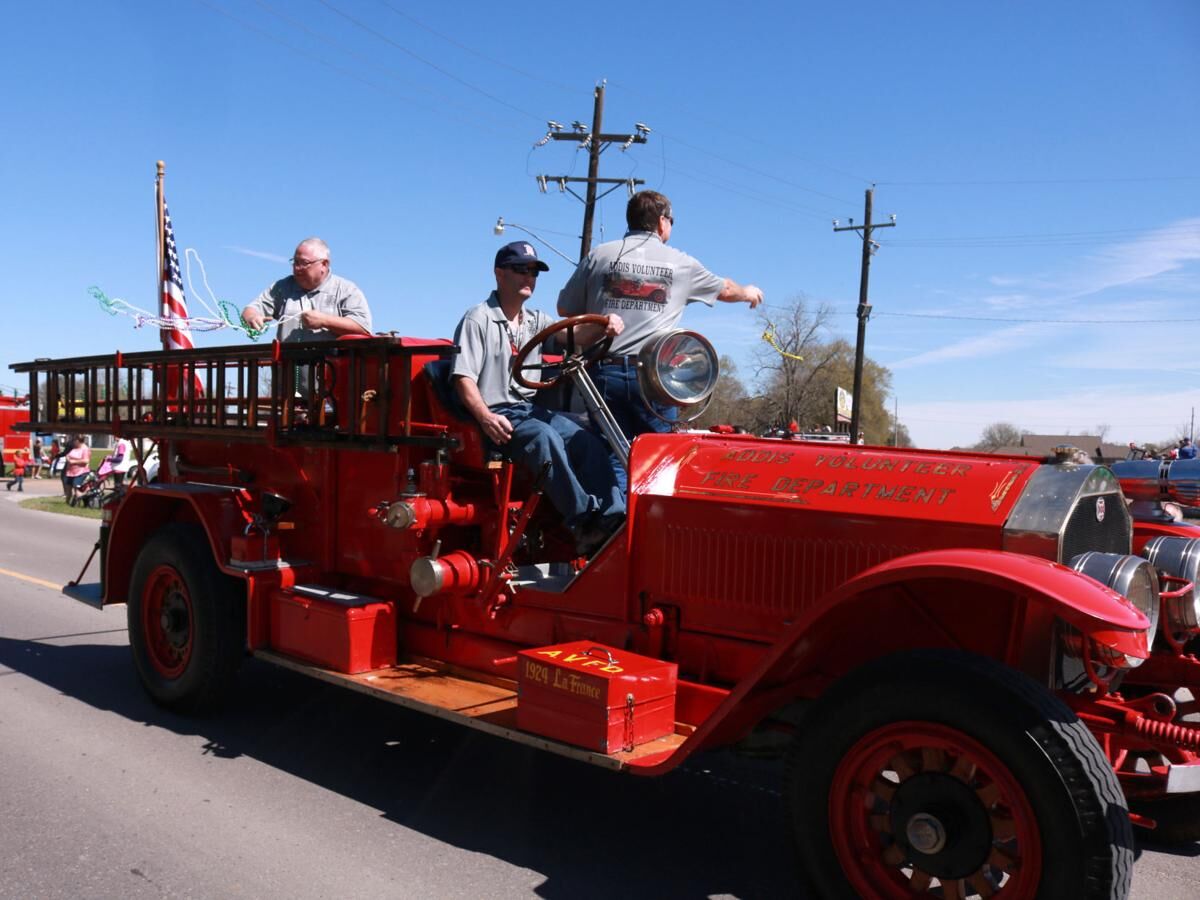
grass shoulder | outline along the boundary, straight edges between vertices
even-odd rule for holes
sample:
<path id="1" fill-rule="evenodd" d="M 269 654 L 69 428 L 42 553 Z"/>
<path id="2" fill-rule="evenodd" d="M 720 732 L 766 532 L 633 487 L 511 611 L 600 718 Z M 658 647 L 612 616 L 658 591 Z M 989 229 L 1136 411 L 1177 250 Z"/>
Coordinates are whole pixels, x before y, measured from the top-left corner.
<path id="1" fill-rule="evenodd" d="M 43 496 L 21 500 L 18 505 L 23 508 L 68 515 L 99 520 L 102 516 L 102 510 L 88 508 L 80 506 L 73 507 L 67 504 L 66 500 L 61 496 Z"/>

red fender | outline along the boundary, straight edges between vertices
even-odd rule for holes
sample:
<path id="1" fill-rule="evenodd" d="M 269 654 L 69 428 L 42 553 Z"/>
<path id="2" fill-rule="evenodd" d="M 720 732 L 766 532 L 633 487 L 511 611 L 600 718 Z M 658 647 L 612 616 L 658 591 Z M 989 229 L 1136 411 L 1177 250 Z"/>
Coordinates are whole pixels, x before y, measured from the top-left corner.
<path id="1" fill-rule="evenodd" d="M 220 569 L 228 574 L 244 577 L 243 572 L 229 568 L 229 536 L 241 533 L 249 519 L 245 511 L 250 495 L 245 489 L 198 484 L 157 484 L 131 488 L 117 509 L 112 522 L 105 570 L 104 605 L 126 602 L 125 594 L 138 552 L 152 533 L 172 521 L 196 521 L 205 531 L 213 558 Z"/>
<path id="2" fill-rule="evenodd" d="M 993 550 L 956 549 L 922 552 L 889 560 L 850 579 L 798 618 L 764 656 L 756 669 L 743 679 L 686 741 L 672 752 L 629 763 L 632 773 L 654 775 L 673 769 L 697 748 L 723 742 L 715 737 L 734 739 L 762 716 L 789 699 L 775 687 L 788 684 L 813 667 L 813 659 L 827 646 L 821 638 L 862 614 L 862 608 L 878 590 L 922 580 L 944 580 L 994 588 L 1040 605 L 1081 631 L 1134 656 L 1148 658 L 1148 619 L 1124 597 L 1107 587 L 1060 564 L 1037 557 Z M 920 646 L 936 646 L 945 643 L 947 635 L 930 632 Z M 769 706 L 751 696 L 759 687 Z M 846 659 L 847 669 L 867 660 Z M 845 672 L 823 672 L 818 674 L 837 677 Z"/>

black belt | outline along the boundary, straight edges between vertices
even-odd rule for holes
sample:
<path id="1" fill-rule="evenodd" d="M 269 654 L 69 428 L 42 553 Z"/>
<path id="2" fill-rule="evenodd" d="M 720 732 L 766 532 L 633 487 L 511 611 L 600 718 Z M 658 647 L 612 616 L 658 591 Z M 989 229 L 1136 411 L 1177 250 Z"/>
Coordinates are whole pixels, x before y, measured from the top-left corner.
<path id="1" fill-rule="evenodd" d="M 636 367 L 639 357 L 636 353 L 628 355 L 613 355 L 602 357 L 599 362 L 603 365 L 618 365 L 625 368 Z"/>

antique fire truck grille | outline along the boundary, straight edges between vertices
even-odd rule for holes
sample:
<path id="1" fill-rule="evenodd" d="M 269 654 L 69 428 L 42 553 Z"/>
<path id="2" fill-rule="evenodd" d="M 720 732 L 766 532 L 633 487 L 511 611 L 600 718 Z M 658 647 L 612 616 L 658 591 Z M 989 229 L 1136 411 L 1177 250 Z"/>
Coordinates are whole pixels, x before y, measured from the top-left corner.
<path id="1" fill-rule="evenodd" d="M 916 552 L 920 548 L 845 540 L 805 538 L 675 525 L 668 527 L 661 565 L 654 567 L 660 580 L 654 592 L 687 599 L 687 621 L 691 627 L 718 627 L 749 634 L 782 623 L 855 574 L 894 557 Z M 770 566 L 763 566 L 762 560 L 771 560 Z"/>
<path id="2" fill-rule="evenodd" d="M 1119 491 L 1108 494 L 1083 496 L 1075 505 L 1068 518 L 1062 533 L 1062 549 L 1060 562 L 1066 563 L 1079 554 L 1088 551 L 1108 552 L 1126 554 L 1131 553 L 1131 522 L 1124 509 L 1124 499 Z M 1101 520 L 1097 513 L 1097 503 L 1102 500 L 1105 512 Z"/>

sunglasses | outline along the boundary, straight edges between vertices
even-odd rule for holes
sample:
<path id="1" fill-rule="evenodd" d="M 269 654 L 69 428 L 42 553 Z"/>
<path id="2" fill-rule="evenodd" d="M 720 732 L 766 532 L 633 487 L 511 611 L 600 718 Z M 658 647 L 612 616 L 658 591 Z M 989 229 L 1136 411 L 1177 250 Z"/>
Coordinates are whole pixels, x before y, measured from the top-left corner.
<path id="1" fill-rule="evenodd" d="M 540 273 L 540 269 L 534 265 L 530 265 L 526 266 L 507 266 L 508 270 L 523 275 L 527 275 L 534 278 L 538 277 Z"/>

